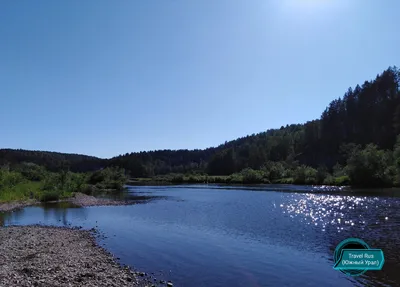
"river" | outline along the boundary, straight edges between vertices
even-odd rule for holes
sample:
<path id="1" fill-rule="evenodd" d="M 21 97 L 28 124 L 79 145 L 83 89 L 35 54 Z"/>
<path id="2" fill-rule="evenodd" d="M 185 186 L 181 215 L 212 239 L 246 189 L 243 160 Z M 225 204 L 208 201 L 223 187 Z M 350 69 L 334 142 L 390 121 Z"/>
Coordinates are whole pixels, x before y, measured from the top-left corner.
<path id="1" fill-rule="evenodd" d="M 82 226 L 86 229 L 96 227 L 105 237 L 99 243 L 120 258 L 120 262 L 149 273 L 155 272 L 156 278 L 173 281 L 175 286 L 227 286 L 231 287 L 298 286 L 400 286 L 400 198 L 394 193 L 379 195 L 379 191 L 357 194 L 342 190 L 334 192 L 317 190 L 311 187 L 281 186 L 235 187 L 213 185 L 177 186 L 128 186 L 128 194 L 145 198 L 149 196 L 155 199 L 128 206 L 114 206 L 75 208 L 63 205 L 50 205 L 29 207 L 10 213 L 0 214 L 0 224 L 7 225 L 41 224 L 63 226 Z M 382 249 L 386 260 L 382 271 L 369 271 L 359 277 L 349 277 L 333 269 L 333 252 L 338 243 L 349 237 L 361 238 L 372 248 Z"/>

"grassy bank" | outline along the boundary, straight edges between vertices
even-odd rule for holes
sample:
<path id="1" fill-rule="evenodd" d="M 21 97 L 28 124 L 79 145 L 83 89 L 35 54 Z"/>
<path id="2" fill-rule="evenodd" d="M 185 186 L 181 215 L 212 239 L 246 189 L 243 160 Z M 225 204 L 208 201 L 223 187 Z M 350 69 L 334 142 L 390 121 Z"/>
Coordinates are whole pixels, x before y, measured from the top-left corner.
<path id="1" fill-rule="evenodd" d="M 15 201 L 33 200 L 42 202 L 55 201 L 71 197 L 74 192 L 80 192 L 90 195 L 101 190 L 121 190 L 126 182 L 125 171 L 118 168 L 108 168 L 90 173 L 73 173 L 65 170 L 58 173 L 49 172 L 42 167 L 32 164 L 23 164 L 12 169 L 8 168 L 0 168 L 0 203 Z"/>
<path id="2" fill-rule="evenodd" d="M 62 199 L 70 197 L 72 194 L 72 192 L 67 190 L 48 190 L 44 189 L 44 183 L 40 182 L 25 182 L 23 183 L 19 183 L 12 187 L 5 188 L 0 191 L 0 202 L 7 202 L 25 200 L 30 200 L 30 199 L 44 202 L 49 201 Z"/>

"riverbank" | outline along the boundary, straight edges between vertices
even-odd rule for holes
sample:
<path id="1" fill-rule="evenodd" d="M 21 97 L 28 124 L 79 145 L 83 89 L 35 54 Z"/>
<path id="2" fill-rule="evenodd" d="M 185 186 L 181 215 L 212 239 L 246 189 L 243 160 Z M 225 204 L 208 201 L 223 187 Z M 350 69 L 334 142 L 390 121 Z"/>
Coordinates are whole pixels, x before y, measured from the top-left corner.
<path id="1" fill-rule="evenodd" d="M 293 185 L 304 185 L 327 186 L 350 186 L 348 177 L 341 177 L 333 178 L 330 182 L 325 184 L 311 181 L 296 181 L 292 178 L 285 178 L 273 180 L 271 181 L 265 178 L 249 178 L 226 176 L 209 176 L 205 175 L 195 176 L 187 176 L 176 174 L 168 174 L 170 175 L 157 176 L 150 178 L 130 178 L 126 184 L 131 185 L 155 185 L 153 186 L 162 185 L 191 184 L 219 184 L 242 185 L 276 184 Z"/>
<path id="2" fill-rule="evenodd" d="M 15 201 L 0 203 L 0 212 L 8 212 L 17 209 L 22 208 L 28 206 L 34 205 L 39 203 L 38 201 L 34 200 L 27 200 L 23 201 Z"/>
<path id="3" fill-rule="evenodd" d="M 136 203 L 131 200 L 115 200 L 104 198 L 99 198 L 94 196 L 88 195 L 81 193 L 77 192 L 73 193 L 71 197 L 60 200 L 54 201 L 50 201 L 50 203 L 61 202 L 68 202 L 78 207 L 101 206 L 107 206 L 112 205 L 116 206 L 121 205 L 131 205 Z M 32 200 L 15 201 L 0 203 L 0 212 L 7 212 L 12 211 L 16 209 L 23 208 L 29 206 L 40 204 L 41 202 L 31 199 Z"/>
<path id="4" fill-rule="evenodd" d="M 0 286 L 128 286 L 152 286 L 151 282 L 130 269 L 121 267 L 112 255 L 96 244 L 94 234 L 89 231 L 57 227 L 29 226 L 0 227 Z"/>
<path id="5" fill-rule="evenodd" d="M 80 207 L 97 206 L 107 206 L 112 205 L 116 206 L 121 205 L 130 205 L 135 203 L 134 201 L 124 200 L 115 200 L 104 198 L 99 198 L 94 196 L 88 195 L 81 193 L 77 192 L 75 193 L 74 193 L 72 197 L 65 200 L 64 201 L 70 202 L 75 205 Z"/>
<path id="6" fill-rule="evenodd" d="M 68 199 L 76 192 L 92 195 L 107 192 L 112 194 L 122 191 L 127 178 L 126 178 L 123 170 L 116 168 L 106 168 L 89 173 L 73 173 L 66 170 L 61 170 L 57 172 L 48 171 L 42 167 L 29 163 L 13 166 L 12 168 L 6 167 L 0 168 L 0 203 L 4 203 L 28 201 L 34 200 L 42 202 L 48 202 Z"/>

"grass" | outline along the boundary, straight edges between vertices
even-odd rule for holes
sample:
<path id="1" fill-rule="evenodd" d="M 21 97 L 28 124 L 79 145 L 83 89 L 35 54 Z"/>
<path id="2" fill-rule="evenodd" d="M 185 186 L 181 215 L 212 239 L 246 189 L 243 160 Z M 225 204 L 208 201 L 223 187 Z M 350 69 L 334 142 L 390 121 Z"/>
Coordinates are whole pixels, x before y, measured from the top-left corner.
<path id="1" fill-rule="evenodd" d="M 348 176 L 344 175 L 344 176 L 335 177 L 335 185 L 339 186 L 350 185 L 350 178 Z"/>
<path id="2" fill-rule="evenodd" d="M 72 192 L 65 190 L 43 190 L 43 182 L 23 182 L 17 184 L 14 186 L 0 189 L 0 203 L 10 202 L 14 201 L 37 200 L 44 202 L 51 201 L 55 201 L 61 199 L 68 198 L 72 196 Z"/>
<path id="3" fill-rule="evenodd" d="M 54 190 L 49 190 L 51 191 L 45 191 L 40 195 L 39 200 L 42 202 L 56 201 L 60 199 L 60 193 Z"/>
<path id="4" fill-rule="evenodd" d="M 36 200 L 44 202 L 51 201 L 56 201 L 62 199 L 71 197 L 74 192 L 82 192 L 90 194 L 97 191 L 106 190 L 113 190 L 117 191 L 122 190 L 126 181 L 125 171 L 116 167 L 108 168 L 85 174 L 79 173 L 74 173 L 64 170 L 57 173 L 47 171 L 43 168 L 30 165 L 24 166 L 18 170 L 12 170 L 0 167 L 0 203 L 15 201 Z"/>
<path id="5" fill-rule="evenodd" d="M 145 182 L 152 181 L 152 178 L 132 178 L 127 182 Z"/>
<path id="6" fill-rule="evenodd" d="M 26 182 L 22 183 L 19 183 L 12 187 L 8 187 L 3 189 L 0 189 L 0 202 L 7 202 L 21 200 L 35 199 L 39 199 L 41 192 L 42 192 L 41 187 L 41 183 L 39 182 Z"/>
<path id="7" fill-rule="evenodd" d="M 293 178 L 281 178 L 283 179 L 274 180 L 273 183 L 276 184 L 292 184 L 294 183 Z"/>
<path id="8" fill-rule="evenodd" d="M 330 175 L 326 177 L 323 183 L 326 185 L 339 186 L 343 186 L 350 185 L 350 178 L 347 176 L 346 175 L 342 176 L 339 176 L 335 177 Z"/>

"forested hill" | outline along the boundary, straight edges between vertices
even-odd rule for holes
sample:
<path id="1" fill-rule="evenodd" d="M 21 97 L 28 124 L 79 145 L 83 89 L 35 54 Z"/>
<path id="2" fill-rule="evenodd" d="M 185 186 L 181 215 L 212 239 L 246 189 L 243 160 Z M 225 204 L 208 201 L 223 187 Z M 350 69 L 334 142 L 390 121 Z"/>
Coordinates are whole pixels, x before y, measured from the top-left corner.
<path id="1" fill-rule="evenodd" d="M 363 147 L 371 143 L 376 144 L 378 149 L 392 150 L 396 142 L 396 138 L 400 131 L 400 71 L 395 67 L 390 67 L 374 79 L 363 83 L 347 90 L 342 97 L 332 101 L 318 119 L 312 120 L 304 124 L 294 124 L 260 133 L 251 135 L 227 142 L 217 147 L 203 150 L 163 150 L 133 153 L 122 155 L 106 160 L 88 156 L 46 152 L 18 150 L 0 150 L 0 164 L 8 163 L 31 162 L 45 166 L 51 170 L 58 170 L 67 166 L 73 171 L 88 171 L 107 166 L 121 166 L 133 177 L 147 177 L 162 174 L 196 172 L 207 173 L 211 175 L 228 175 L 242 170 L 248 167 L 255 169 L 264 168 L 274 162 L 279 162 L 290 168 L 303 164 L 316 168 L 323 166 L 331 170 L 335 164 L 345 165 L 351 152 L 359 145 Z"/>
<path id="2" fill-rule="evenodd" d="M 13 165 L 23 163 L 34 163 L 38 165 L 46 167 L 50 171 L 59 171 L 63 169 L 69 169 L 74 172 L 84 172 L 97 170 L 107 165 L 106 160 L 91 156 L 53 152 L 41 151 L 34 151 L 18 149 L 0 149 L 0 166 L 9 165 Z"/>
<path id="3" fill-rule="evenodd" d="M 133 176 L 150 176 L 175 172 L 204 171 L 210 174 L 219 175 L 225 175 L 237 172 L 247 167 L 258 169 L 270 161 L 274 162 L 281 161 L 290 165 L 296 162 L 314 167 L 325 166 L 330 169 L 337 163 L 344 165 L 351 149 L 357 144 L 364 146 L 372 142 L 382 149 L 392 149 L 396 141 L 396 137 L 400 132 L 400 71 L 395 67 L 390 67 L 374 79 L 348 89 L 343 96 L 332 101 L 318 119 L 312 120 L 304 124 L 295 124 L 244 137 L 228 142 L 217 147 L 204 150 L 181 150 L 173 151 L 169 150 L 134 153 L 122 155 L 111 159 L 108 164 L 121 166 L 131 171 Z"/>

